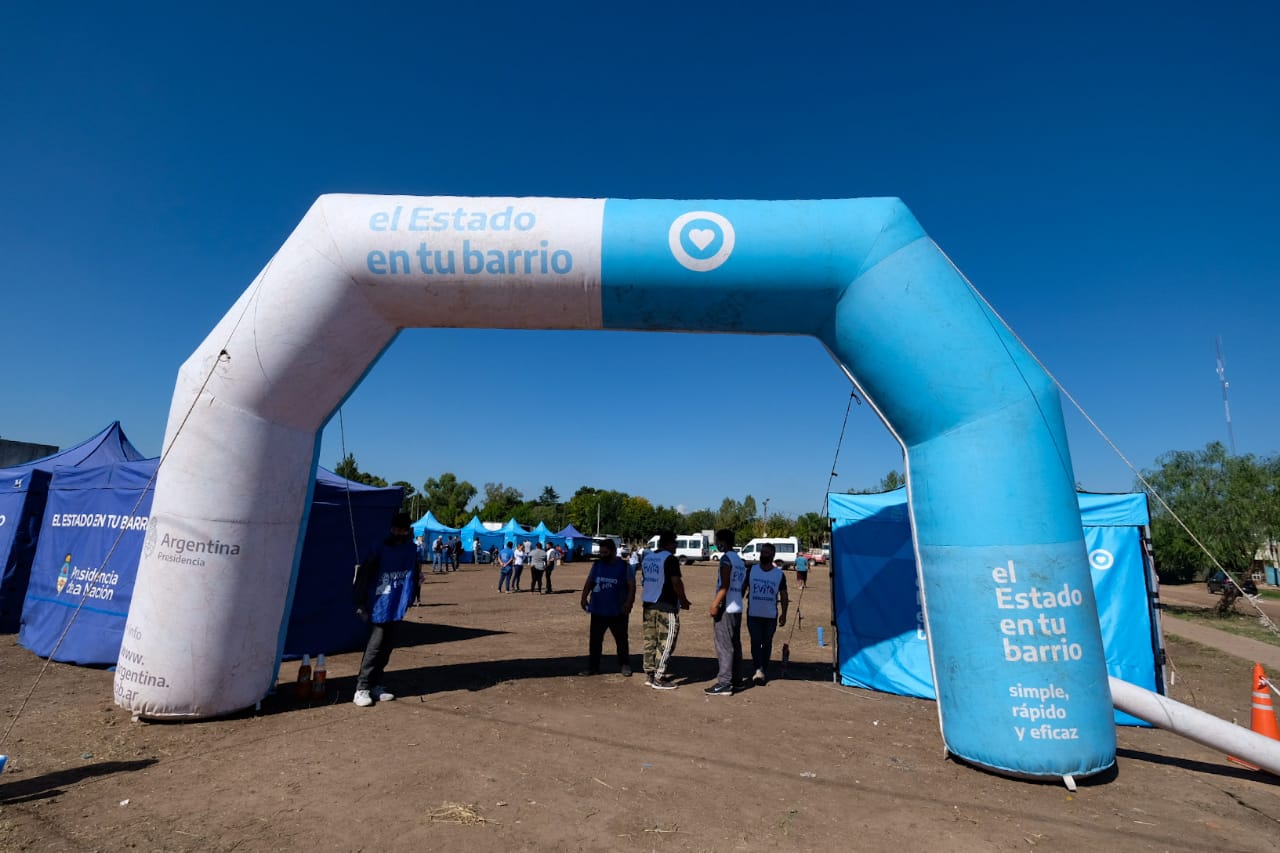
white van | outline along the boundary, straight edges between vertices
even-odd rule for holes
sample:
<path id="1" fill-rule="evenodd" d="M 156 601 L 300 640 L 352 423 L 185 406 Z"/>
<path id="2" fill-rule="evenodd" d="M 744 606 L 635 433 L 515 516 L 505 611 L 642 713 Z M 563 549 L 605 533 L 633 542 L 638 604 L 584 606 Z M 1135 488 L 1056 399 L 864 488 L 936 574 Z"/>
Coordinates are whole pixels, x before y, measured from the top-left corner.
<path id="1" fill-rule="evenodd" d="M 800 549 L 798 537 L 786 537 L 784 538 L 756 538 L 749 541 L 740 551 L 740 555 L 746 565 L 752 565 L 759 562 L 760 547 L 767 543 L 773 544 L 775 548 L 775 561 L 778 565 L 793 568 Z"/>
<path id="2" fill-rule="evenodd" d="M 705 535 L 700 533 L 677 535 L 674 555 L 689 565 L 696 560 L 709 560 L 709 553 L 710 543 Z M 657 551 L 658 541 L 658 536 L 653 536 L 648 543 L 648 551 Z"/>
<path id="3" fill-rule="evenodd" d="M 591 554 L 594 557 L 599 557 L 600 553 L 600 545 L 602 541 L 611 540 L 615 545 L 616 553 L 622 556 L 625 550 L 620 537 L 615 535 L 603 535 L 601 536 L 592 537 Z"/>

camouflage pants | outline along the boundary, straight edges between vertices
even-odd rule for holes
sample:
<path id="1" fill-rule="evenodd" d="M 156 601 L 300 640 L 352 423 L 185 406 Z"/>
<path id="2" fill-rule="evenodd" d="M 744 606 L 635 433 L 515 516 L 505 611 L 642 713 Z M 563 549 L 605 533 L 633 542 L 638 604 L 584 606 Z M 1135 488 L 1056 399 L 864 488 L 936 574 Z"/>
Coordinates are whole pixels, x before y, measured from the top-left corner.
<path id="1" fill-rule="evenodd" d="M 664 611 L 650 605 L 644 605 L 643 613 L 644 670 L 648 673 L 666 674 L 668 663 L 675 650 L 679 631 L 679 613 Z"/>

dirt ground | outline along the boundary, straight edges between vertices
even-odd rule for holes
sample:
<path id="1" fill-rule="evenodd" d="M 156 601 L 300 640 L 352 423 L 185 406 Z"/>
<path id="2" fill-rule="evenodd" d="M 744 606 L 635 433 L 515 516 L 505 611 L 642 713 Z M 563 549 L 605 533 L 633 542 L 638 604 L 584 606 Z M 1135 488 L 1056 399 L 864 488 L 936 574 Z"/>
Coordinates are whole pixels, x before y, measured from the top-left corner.
<path id="1" fill-rule="evenodd" d="M 1083 782 L 1078 792 L 996 776 L 944 758 L 934 703 L 837 686 L 831 679 L 831 650 L 816 643 L 816 627 L 829 625 L 829 580 L 824 566 L 811 573 L 798 627 L 779 630 L 778 644 L 791 640 L 790 676 L 724 699 L 702 695 L 714 674 L 708 603 L 713 568 L 703 563 L 685 570 L 695 606 L 683 622 L 674 672 L 687 681 L 678 691 L 649 691 L 639 676 L 577 677 L 585 662 L 586 620 L 577 603 L 586 566 L 572 563 L 556 570 L 557 595 L 497 595 L 493 569 L 465 567 L 457 574 L 426 576 L 425 606 L 411 610 L 404 643 L 392 656 L 388 680 L 401 698 L 363 710 L 350 704 L 358 655 L 329 656 L 329 700 L 312 705 L 293 700 L 289 683 L 256 714 L 184 725 L 136 723 L 112 704 L 110 672 L 51 664 L 1 750 L 12 757 L 0 780 L 0 849 L 42 851 L 123 850 L 574 850 L 804 850 L 989 851 L 1280 850 L 1279 780 L 1235 766 L 1223 756 L 1164 731 L 1120 729 L 1117 771 Z M 1179 675 L 1172 695 L 1229 720 L 1249 721 L 1250 662 L 1171 637 L 1168 650 Z M 5 636 L 0 641 L 3 721 L 8 727 L 43 663 Z M 638 612 L 631 631 L 633 654 L 641 650 Z"/>

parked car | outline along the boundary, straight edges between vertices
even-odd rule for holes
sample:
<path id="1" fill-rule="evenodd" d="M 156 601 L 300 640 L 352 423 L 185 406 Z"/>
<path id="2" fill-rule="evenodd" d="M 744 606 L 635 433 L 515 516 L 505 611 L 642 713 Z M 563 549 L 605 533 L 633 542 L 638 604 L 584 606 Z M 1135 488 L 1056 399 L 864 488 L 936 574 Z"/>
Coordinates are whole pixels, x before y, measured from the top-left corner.
<path id="1" fill-rule="evenodd" d="M 811 565 L 824 564 L 827 562 L 827 556 L 822 550 L 818 549 L 804 553 L 806 554 L 804 555 Z"/>
<path id="2" fill-rule="evenodd" d="M 1210 594 L 1222 594 L 1225 588 L 1232 585 L 1226 572 L 1219 569 L 1207 579 L 1207 589 Z M 1237 582 L 1246 595 L 1257 595 L 1258 591 L 1255 583 L 1252 578 L 1247 576 Z"/>

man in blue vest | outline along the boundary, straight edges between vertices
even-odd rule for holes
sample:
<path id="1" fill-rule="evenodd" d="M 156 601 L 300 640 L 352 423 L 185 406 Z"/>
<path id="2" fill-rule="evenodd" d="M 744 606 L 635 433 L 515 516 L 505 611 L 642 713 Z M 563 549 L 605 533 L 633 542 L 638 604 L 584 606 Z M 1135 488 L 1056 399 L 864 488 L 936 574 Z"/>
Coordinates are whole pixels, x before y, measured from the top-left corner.
<path id="1" fill-rule="evenodd" d="M 711 696 L 732 696 L 739 677 L 742 661 L 741 629 L 744 606 L 744 591 L 747 585 L 747 569 L 740 556 L 733 548 L 736 538 L 733 530 L 723 529 L 716 532 L 715 537 L 720 558 L 715 596 L 710 607 L 718 666 L 718 677 L 715 684 L 705 689 L 704 693 Z"/>
<path id="2" fill-rule="evenodd" d="M 418 551 L 411 537 L 411 520 L 408 514 L 402 512 L 395 515 L 390 525 L 390 535 L 375 546 L 359 567 L 353 589 L 357 615 L 370 623 L 370 633 L 357 678 L 354 704 L 360 707 L 370 706 L 376 701 L 390 701 L 396 698 L 382 683 L 385 668 L 393 649 L 398 626 L 410 604 L 418 601 L 421 568 Z"/>
<path id="3" fill-rule="evenodd" d="M 617 557 L 615 542 L 606 539 L 601 542 L 600 557 L 593 565 L 584 584 L 581 595 L 581 608 L 590 615 L 588 668 L 583 675 L 599 674 L 605 631 L 611 632 L 615 641 L 620 674 L 631 677 L 628 625 L 635 595 L 634 575 L 623 561 Z"/>
<path id="4" fill-rule="evenodd" d="M 642 585 L 645 684 L 655 689 L 668 690 L 677 688 L 666 668 L 675 650 L 679 632 L 680 610 L 691 606 L 683 585 L 679 559 L 674 555 L 676 536 L 672 530 L 659 533 L 657 550 L 646 555 L 641 563 Z"/>

